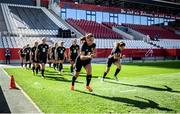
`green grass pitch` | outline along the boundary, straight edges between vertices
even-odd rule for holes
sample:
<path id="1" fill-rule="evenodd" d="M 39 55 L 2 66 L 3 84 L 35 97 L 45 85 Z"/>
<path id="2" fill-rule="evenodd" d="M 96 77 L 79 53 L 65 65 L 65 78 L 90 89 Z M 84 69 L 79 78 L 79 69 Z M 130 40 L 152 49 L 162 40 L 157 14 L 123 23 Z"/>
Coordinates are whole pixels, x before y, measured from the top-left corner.
<path id="1" fill-rule="evenodd" d="M 99 76 L 101 77 L 105 68 L 105 64 L 93 64 L 93 78 L 91 82 L 91 85 L 94 89 L 93 93 L 88 92 L 85 88 L 86 81 L 84 69 L 82 72 L 76 83 L 75 90 L 74 92 L 70 91 L 71 80 L 72 76 L 69 75 L 70 68 L 67 65 L 63 67 L 65 71 L 63 76 L 61 76 L 55 71 L 51 68 L 47 68 L 46 74 L 46 78 L 42 79 L 40 75 L 36 76 L 33 76 L 31 70 L 27 70 L 22 68 L 13 68 L 5 69 L 9 74 L 13 74 L 16 81 L 40 108 L 43 112 L 48 113 L 166 113 L 164 112 L 173 113 L 180 113 L 180 62 L 157 62 L 153 63 L 146 63 L 126 64 L 122 66 L 122 70 L 119 76 L 120 81 L 116 82 L 113 78 L 113 75 L 115 71 L 115 66 L 112 67 L 110 73 L 106 76 L 109 78 L 104 81 L 106 82 L 100 82 Z"/>

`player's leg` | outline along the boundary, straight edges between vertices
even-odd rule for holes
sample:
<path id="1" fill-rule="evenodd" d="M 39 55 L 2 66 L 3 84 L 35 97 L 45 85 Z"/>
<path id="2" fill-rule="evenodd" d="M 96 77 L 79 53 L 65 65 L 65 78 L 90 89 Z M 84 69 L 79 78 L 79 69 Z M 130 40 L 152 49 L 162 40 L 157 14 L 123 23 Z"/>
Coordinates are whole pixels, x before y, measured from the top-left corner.
<path id="1" fill-rule="evenodd" d="M 28 58 L 29 57 L 25 56 L 25 68 L 27 68 Z"/>
<path id="2" fill-rule="evenodd" d="M 37 61 L 36 64 L 36 76 L 40 70 L 40 65 Z"/>
<path id="3" fill-rule="evenodd" d="M 72 76 L 72 81 L 71 90 L 74 91 L 75 82 L 79 75 L 82 67 L 82 65 L 81 61 L 77 60 L 79 61 L 76 61 L 75 66 L 75 70 L 73 78 Z"/>
<path id="4" fill-rule="evenodd" d="M 41 63 L 41 74 L 44 79 L 45 66 L 45 63 Z"/>
<path id="5" fill-rule="evenodd" d="M 117 76 L 121 70 L 121 64 L 118 60 L 116 63 L 115 61 L 115 64 L 117 68 L 114 75 L 116 81 L 118 81 L 119 80 Z"/>
<path id="6" fill-rule="evenodd" d="M 72 59 L 70 62 L 70 65 L 71 63 L 70 68 L 71 74 L 73 74 L 74 68 L 74 61 Z"/>
<path id="7" fill-rule="evenodd" d="M 86 73 L 87 73 L 86 80 L 86 89 L 88 89 L 91 93 L 93 91 L 91 87 L 89 86 L 91 81 L 92 75 L 92 68 L 91 64 L 87 64 L 85 67 Z"/>
<path id="8" fill-rule="evenodd" d="M 35 65 L 34 59 L 32 65 L 33 65 L 32 68 L 33 75 L 35 75 L 36 63 Z"/>
<path id="9" fill-rule="evenodd" d="M 110 68 L 113 62 L 112 60 L 108 59 L 106 69 L 104 73 L 102 79 L 101 77 L 101 81 L 105 81 L 104 80 L 106 76 L 110 70 Z"/>

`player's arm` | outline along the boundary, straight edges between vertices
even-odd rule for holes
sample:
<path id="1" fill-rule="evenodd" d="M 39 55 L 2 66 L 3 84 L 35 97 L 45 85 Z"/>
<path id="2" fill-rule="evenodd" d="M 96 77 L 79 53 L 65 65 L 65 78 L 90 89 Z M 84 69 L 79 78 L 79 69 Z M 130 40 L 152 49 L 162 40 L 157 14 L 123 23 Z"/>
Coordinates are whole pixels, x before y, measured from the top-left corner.
<path id="1" fill-rule="evenodd" d="M 35 53 L 35 59 L 37 62 L 37 57 L 39 49 L 39 48 L 40 47 L 36 48 Z"/>
<path id="2" fill-rule="evenodd" d="M 21 56 L 21 51 L 20 53 L 21 50 L 21 48 L 18 52 L 20 58 Z"/>
<path id="3" fill-rule="evenodd" d="M 30 63 L 32 61 L 32 57 L 33 55 L 32 50 L 31 48 L 30 55 Z"/>
<path id="4" fill-rule="evenodd" d="M 77 52 L 79 56 L 80 53 L 80 47 L 78 45 L 78 49 Z"/>
<path id="5" fill-rule="evenodd" d="M 83 60 L 87 60 L 93 58 L 93 56 L 91 54 L 87 55 L 85 55 L 85 51 L 81 51 L 80 54 L 80 59 Z"/>
<path id="6" fill-rule="evenodd" d="M 94 48 L 92 54 L 91 55 L 94 59 L 96 56 L 96 48 Z"/>
<path id="7" fill-rule="evenodd" d="M 54 51 L 55 51 L 54 55 L 55 53 L 55 60 L 57 60 L 58 56 L 57 48 L 56 47 Z"/>
<path id="8" fill-rule="evenodd" d="M 69 48 L 69 50 L 68 55 L 70 56 L 68 56 L 70 61 L 71 57 L 71 48 Z"/>
<path id="9" fill-rule="evenodd" d="M 112 55 L 114 58 L 115 59 L 120 59 L 121 58 L 120 54 L 116 53 Z"/>

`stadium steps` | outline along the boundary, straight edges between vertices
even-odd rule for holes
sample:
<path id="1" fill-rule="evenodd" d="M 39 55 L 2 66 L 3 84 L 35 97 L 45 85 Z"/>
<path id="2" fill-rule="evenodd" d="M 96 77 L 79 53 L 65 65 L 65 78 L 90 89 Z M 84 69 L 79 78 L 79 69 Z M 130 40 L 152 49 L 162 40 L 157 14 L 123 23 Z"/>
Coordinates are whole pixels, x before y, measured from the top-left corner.
<path id="1" fill-rule="evenodd" d="M 1 3 L 2 12 L 5 22 L 7 29 L 8 33 L 9 32 L 13 31 L 11 30 L 12 28 L 11 27 L 11 23 L 10 25 L 9 20 L 6 8 L 4 7 L 6 7 L 5 4 L 3 4 Z"/>
<path id="2" fill-rule="evenodd" d="M 1 5 L 0 6 L 0 32 L 7 31 L 7 29 L 4 17 Z"/>
<path id="3" fill-rule="evenodd" d="M 75 33 L 76 33 L 78 39 L 79 38 L 83 36 L 83 34 L 82 34 L 72 26 L 64 20 L 53 11 L 51 10 L 49 10 L 53 15 L 67 27 L 72 31 Z"/>
<path id="4" fill-rule="evenodd" d="M 61 22 L 56 18 L 55 17 L 49 10 L 44 7 L 41 7 L 42 11 L 53 21 L 57 26 L 58 24 L 58 27 L 64 29 L 62 30 L 67 30 L 68 28 Z"/>

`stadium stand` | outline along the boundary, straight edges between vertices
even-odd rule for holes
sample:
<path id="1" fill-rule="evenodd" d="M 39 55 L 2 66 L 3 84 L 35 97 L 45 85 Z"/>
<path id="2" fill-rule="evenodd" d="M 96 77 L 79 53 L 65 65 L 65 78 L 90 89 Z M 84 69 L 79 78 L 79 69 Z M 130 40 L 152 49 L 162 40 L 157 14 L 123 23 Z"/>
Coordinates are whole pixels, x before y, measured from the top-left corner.
<path id="1" fill-rule="evenodd" d="M 119 34 L 106 27 L 101 24 L 97 23 L 94 21 L 78 20 L 70 19 L 65 20 L 71 25 L 73 26 L 83 34 L 85 35 L 87 33 L 91 33 L 97 38 L 107 38 L 118 39 L 122 39 L 122 36 Z"/>
<path id="2" fill-rule="evenodd" d="M 7 31 L 6 23 L 5 22 L 2 9 L 1 4 L 0 7 L 0 32 Z"/>
<path id="3" fill-rule="evenodd" d="M 116 23 L 106 22 L 102 22 L 102 24 L 112 29 L 112 27 L 116 27 L 120 26 L 120 25 Z"/>
<path id="4" fill-rule="evenodd" d="M 162 39 L 164 40 L 156 41 L 149 41 L 152 43 L 160 47 L 170 49 L 180 49 L 180 40 L 176 40 Z"/>
<path id="5" fill-rule="evenodd" d="M 142 25 L 130 24 L 121 24 L 124 26 L 132 29 L 141 33 L 145 35 L 149 35 L 153 40 L 154 36 L 155 38 L 157 34 L 159 34 L 161 39 L 180 39 L 180 35 L 178 35 L 174 33 L 162 28 L 163 27 L 153 26 Z"/>
<path id="6" fill-rule="evenodd" d="M 54 36 L 58 34 L 58 32 L 59 28 L 66 31 L 67 34 L 67 29 L 68 31 L 68 35 L 65 34 L 63 37 L 71 37 L 71 31 L 68 30 L 68 28 L 56 18 L 45 8 L 33 6 L 20 5 L 12 4 L 1 4 L 2 7 L 4 12 L 4 16 L 6 19 L 6 25 L 8 25 L 8 32 L 16 34 L 24 34 L 29 35 L 27 34 L 34 35 L 49 35 Z M 62 31 L 63 33 L 65 32 L 63 31 Z"/>

